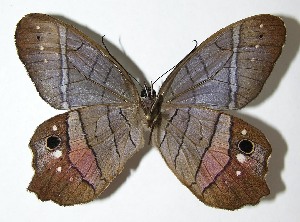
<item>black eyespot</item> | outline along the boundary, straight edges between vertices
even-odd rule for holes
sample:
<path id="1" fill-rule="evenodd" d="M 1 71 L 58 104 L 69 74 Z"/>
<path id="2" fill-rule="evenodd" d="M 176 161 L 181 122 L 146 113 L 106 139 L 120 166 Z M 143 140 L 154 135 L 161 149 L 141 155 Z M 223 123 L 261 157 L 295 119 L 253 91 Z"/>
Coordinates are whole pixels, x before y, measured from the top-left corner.
<path id="1" fill-rule="evenodd" d="M 247 154 L 251 154 L 254 150 L 254 145 L 252 141 L 245 139 L 241 140 L 238 144 L 239 151 L 240 149 L 243 153 Z"/>
<path id="2" fill-rule="evenodd" d="M 41 36 L 37 35 L 36 37 L 39 42 L 41 40 Z"/>
<path id="3" fill-rule="evenodd" d="M 263 34 L 260 34 L 259 37 L 259 39 L 262 39 L 263 38 Z"/>
<path id="4" fill-rule="evenodd" d="M 53 150 L 57 148 L 60 144 L 61 143 L 61 139 L 59 137 L 55 136 L 51 136 L 47 138 L 46 141 L 46 145 L 49 150 Z"/>

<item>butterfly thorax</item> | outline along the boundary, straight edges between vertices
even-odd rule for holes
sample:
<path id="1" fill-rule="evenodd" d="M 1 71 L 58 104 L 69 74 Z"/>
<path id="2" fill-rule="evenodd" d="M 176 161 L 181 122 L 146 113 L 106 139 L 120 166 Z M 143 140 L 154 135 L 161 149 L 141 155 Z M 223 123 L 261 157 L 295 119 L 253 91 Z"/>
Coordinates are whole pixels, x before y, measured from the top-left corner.
<path id="1" fill-rule="evenodd" d="M 156 95 L 156 91 L 151 87 L 145 86 L 145 87 L 141 92 L 141 97 L 142 109 L 143 109 L 148 128 L 153 128 L 153 125 L 157 122 L 158 118 L 159 118 L 161 105 L 163 100 L 162 96 L 158 96 Z"/>

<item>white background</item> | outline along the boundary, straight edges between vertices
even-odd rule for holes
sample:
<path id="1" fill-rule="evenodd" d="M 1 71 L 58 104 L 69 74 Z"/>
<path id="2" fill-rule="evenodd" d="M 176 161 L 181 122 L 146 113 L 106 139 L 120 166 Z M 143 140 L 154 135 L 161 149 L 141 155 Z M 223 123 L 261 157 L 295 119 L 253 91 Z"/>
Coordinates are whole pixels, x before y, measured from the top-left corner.
<path id="1" fill-rule="evenodd" d="M 300 101 L 300 56 L 299 52 L 300 36 L 300 2 L 296 0 L 249 0 L 245 1 L 237 0 L 218 1 L 214 0 L 132 0 L 122 1 L 104 0 L 58 1 L 50 0 L 45 1 L 27 0 L 2 0 L 0 6 L 0 73 L 1 77 L 0 88 L 1 101 L 0 168 L 0 221 L 97 221 L 203 221 L 296 221 L 300 220 L 300 194 L 299 190 L 300 174 L 299 119 Z M 262 130 L 270 140 L 273 150 L 267 182 L 272 193 L 258 205 L 246 207 L 233 212 L 211 208 L 198 201 L 190 191 L 179 182 L 165 164 L 157 149 L 146 146 L 142 151 L 129 161 L 125 170 L 98 199 L 88 204 L 70 207 L 62 207 L 50 202 L 42 202 L 26 190 L 33 174 L 31 163 L 32 154 L 27 144 L 36 127 L 45 120 L 61 112 L 53 109 L 40 98 L 17 55 L 14 40 L 15 25 L 24 15 L 33 12 L 40 12 L 59 16 L 72 22 L 93 38 L 101 42 L 101 35 L 106 35 L 106 44 L 110 51 L 132 75 L 140 77 L 144 74 L 148 80 L 153 80 L 178 63 L 195 46 L 194 39 L 200 43 L 216 31 L 238 20 L 255 14 L 268 13 L 281 16 L 286 23 L 287 31 L 287 41 L 281 56 L 259 97 L 242 110 L 234 114 Z"/>

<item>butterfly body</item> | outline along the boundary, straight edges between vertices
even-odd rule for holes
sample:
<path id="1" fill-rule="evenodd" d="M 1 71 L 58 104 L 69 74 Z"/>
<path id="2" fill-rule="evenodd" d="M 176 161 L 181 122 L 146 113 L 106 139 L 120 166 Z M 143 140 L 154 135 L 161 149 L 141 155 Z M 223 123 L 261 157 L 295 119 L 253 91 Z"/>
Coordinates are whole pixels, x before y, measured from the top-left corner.
<path id="1" fill-rule="evenodd" d="M 261 90 L 281 52 L 285 39 L 285 28 L 283 22 L 278 17 L 270 15 L 258 15 L 237 22 L 217 32 L 196 48 L 179 63 L 165 80 L 157 94 L 152 88 L 145 87 L 140 95 L 128 73 L 107 51 L 75 28 L 52 17 L 41 14 L 29 14 L 18 23 L 16 33 L 16 43 L 19 56 L 42 98 L 54 108 L 68 110 L 68 112 L 56 116 L 42 123 L 36 130 L 29 145 L 34 154 L 33 163 L 35 174 L 29 186 L 29 190 L 35 192 L 41 200 L 52 200 L 61 205 L 70 205 L 88 202 L 99 196 L 124 167 L 126 162 L 144 145 L 144 128 L 151 130 L 151 141 L 159 150 L 168 166 L 182 183 L 186 186 L 205 204 L 216 207 L 233 210 L 248 204 L 257 204 L 261 198 L 270 192 L 265 180 L 267 165 L 271 152 L 271 146 L 262 132 L 240 119 L 227 114 L 223 111 L 242 108 L 255 98 Z"/>

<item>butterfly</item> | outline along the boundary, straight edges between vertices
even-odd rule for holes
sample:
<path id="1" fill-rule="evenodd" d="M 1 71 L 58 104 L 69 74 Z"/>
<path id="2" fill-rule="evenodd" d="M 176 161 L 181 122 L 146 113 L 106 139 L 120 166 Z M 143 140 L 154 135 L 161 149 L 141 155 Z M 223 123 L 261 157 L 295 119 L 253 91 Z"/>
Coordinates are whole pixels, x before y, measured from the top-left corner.
<path id="1" fill-rule="evenodd" d="M 33 167 L 35 172 L 28 189 L 36 194 L 42 201 L 51 200 L 61 205 L 71 205 L 89 202 L 98 197 L 122 170 L 129 159 L 145 144 L 144 130 L 151 130 L 151 143 L 158 148 L 167 165 L 181 182 L 200 200 L 211 207 L 233 210 L 246 205 L 254 205 L 270 192 L 265 179 L 268 161 L 271 153 L 271 146 L 262 132 L 253 126 L 238 118 L 223 112 L 243 108 L 259 94 L 282 50 L 286 34 L 284 23 L 280 18 L 270 15 L 256 15 L 230 25 L 214 34 L 192 51 L 176 65 L 164 82 L 157 94 L 151 87 L 146 87 L 139 93 L 130 75 L 114 57 L 104 48 L 72 26 L 50 16 L 42 14 L 28 14 L 18 22 L 15 37 L 18 54 L 42 99 L 55 108 L 68 111 L 47 120 L 37 127 L 29 145 L 33 153 Z"/>

